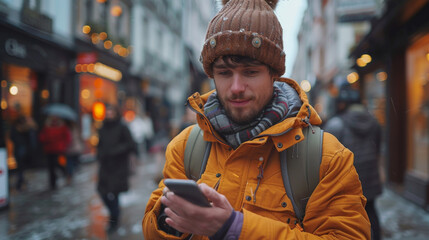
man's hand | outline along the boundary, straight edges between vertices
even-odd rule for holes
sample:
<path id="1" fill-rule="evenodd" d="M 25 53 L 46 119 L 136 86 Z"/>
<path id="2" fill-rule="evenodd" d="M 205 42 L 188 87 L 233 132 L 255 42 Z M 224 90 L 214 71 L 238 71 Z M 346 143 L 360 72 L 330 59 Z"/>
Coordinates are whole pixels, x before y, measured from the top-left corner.
<path id="1" fill-rule="evenodd" d="M 208 200 L 212 202 L 212 207 L 201 207 L 191 203 L 169 191 L 165 192 L 161 199 L 161 201 L 166 207 L 164 211 L 168 217 L 165 220 L 168 225 L 181 232 L 186 233 L 192 233 L 198 235 L 211 236 L 215 234 L 229 218 L 232 213 L 233 209 L 226 197 L 203 183 L 198 185 Z"/>

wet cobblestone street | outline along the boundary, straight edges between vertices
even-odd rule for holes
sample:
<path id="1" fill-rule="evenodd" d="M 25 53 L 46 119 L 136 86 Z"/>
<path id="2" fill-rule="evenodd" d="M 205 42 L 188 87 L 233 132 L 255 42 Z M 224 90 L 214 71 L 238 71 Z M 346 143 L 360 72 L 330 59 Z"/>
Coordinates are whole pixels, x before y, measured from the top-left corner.
<path id="1" fill-rule="evenodd" d="M 121 210 L 121 223 L 116 233 L 107 236 L 105 229 L 107 227 L 108 213 L 96 191 L 96 176 L 97 164 L 94 162 L 81 164 L 80 169 L 75 176 L 72 184 L 67 186 L 63 177 L 59 179 L 59 188 L 54 191 L 48 190 L 48 173 L 43 169 L 34 169 L 26 172 L 27 183 L 22 192 L 11 191 L 10 196 L 10 207 L 0 212 L 0 239 L 96 239 L 143 239 L 141 224 L 146 203 L 151 193 L 156 186 L 151 177 L 157 170 L 154 164 L 144 164 L 141 160 L 131 180 L 131 189 L 120 196 Z"/>

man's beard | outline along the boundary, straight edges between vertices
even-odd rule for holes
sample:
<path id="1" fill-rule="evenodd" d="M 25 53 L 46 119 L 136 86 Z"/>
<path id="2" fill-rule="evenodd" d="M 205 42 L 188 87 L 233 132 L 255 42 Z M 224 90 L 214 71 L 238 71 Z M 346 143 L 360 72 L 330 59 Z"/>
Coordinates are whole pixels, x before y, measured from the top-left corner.
<path id="1" fill-rule="evenodd" d="M 219 98 L 220 102 L 223 107 L 228 118 L 229 119 L 234 122 L 240 125 L 245 125 L 250 123 L 256 119 L 261 113 L 263 109 L 256 111 L 255 112 L 252 108 L 247 114 L 244 115 L 240 114 L 239 115 L 240 111 L 236 111 L 237 114 L 234 115 L 233 111 L 229 108 L 225 106 L 227 106 L 224 101 L 223 98 Z M 239 96 L 233 96 L 228 100 L 242 99 L 245 97 Z"/>

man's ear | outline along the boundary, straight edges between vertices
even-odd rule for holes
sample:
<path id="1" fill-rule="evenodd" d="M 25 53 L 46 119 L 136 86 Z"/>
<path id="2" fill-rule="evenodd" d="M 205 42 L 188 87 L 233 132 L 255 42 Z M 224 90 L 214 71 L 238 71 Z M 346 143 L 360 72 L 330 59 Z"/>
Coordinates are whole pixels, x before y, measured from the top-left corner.
<path id="1" fill-rule="evenodd" d="M 273 85 L 274 83 L 279 77 L 277 75 L 273 75 L 271 78 L 272 80 Z"/>

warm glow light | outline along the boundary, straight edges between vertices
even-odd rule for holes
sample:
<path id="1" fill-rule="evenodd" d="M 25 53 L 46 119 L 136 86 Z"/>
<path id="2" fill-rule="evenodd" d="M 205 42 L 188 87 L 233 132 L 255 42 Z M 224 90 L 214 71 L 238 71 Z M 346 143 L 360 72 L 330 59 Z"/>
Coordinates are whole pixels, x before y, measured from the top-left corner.
<path id="1" fill-rule="evenodd" d="M 106 49 L 110 49 L 112 46 L 113 45 L 111 41 L 109 40 L 108 40 L 104 42 L 104 48 Z"/>
<path id="2" fill-rule="evenodd" d="M 105 32 L 101 32 L 99 35 L 99 39 L 102 41 L 104 41 L 107 37 L 107 33 Z"/>
<path id="3" fill-rule="evenodd" d="M 429 62 L 429 51 L 427 54 L 426 52 L 426 57 Z"/>
<path id="4" fill-rule="evenodd" d="M 96 78 L 94 81 L 94 87 L 97 88 L 101 88 L 103 84 L 103 80 L 100 78 Z"/>
<path id="5" fill-rule="evenodd" d="M 121 15 L 122 13 L 122 8 L 120 6 L 116 5 L 112 7 L 110 12 L 112 16 L 117 17 Z"/>
<path id="6" fill-rule="evenodd" d="M 364 67 L 368 64 L 361 58 L 359 58 L 356 60 L 356 64 L 360 67 Z"/>
<path id="7" fill-rule="evenodd" d="M 104 77 L 114 81 L 119 81 L 122 79 L 122 75 L 121 71 L 118 70 L 109 66 L 105 65 L 101 63 L 97 62 L 95 65 L 94 73 L 102 77 Z"/>
<path id="8" fill-rule="evenodd" d="M 124 114 L 124 117 L 125 121 L 130 122 L 134 120 L 135 116 L 135 112 L 131 110 L 127 110 Z"/>
<path id="9" fill-rule="evenodd" d="M 371 62 L 372 60 L 371 56 L 368 54 L 363 54 L 361 57 L 362 60 L 367 64 Z"/>
<path id="10" fill-rule="evenodd" d="M 50 94 L 49 91 L 50 90 L 45 89 L 41 91 L 41 98 L 44 99 L 48 99 Z"/>
<path id="11" fill-rule="evenodd" d="M 123 47 L 121 47 L 118 52 L 118 56 L 119 55 L 123 57 L 125 57 L 127 53 L 127 49 Z"/>
<path id="12" fill-rule="evenodd" d="M 86 64 L 82 64 L 81 67 L 81 71 L 83 72 L 87 72 L 88 70 L 88 65 Z"/>
<path id="13" fill-rule="evenodd" d="M 125 49 L 124 56 L 122 57 L 127 57 L 130 53 L 130 52 L 127 48 L 123 48 Z"/>
<path id="14" fill-rule="evenodd" d="M 100 121 L 104 120 L 105 116 L 105 107 L 104 103 L 100 102 L 95 102 L 92 109 L 93 114 L 93 118 L 98 121 Z"/>
<path id="15" fill-rule="evenodd" d="M 121 45 L 117 44 L 113 47 L 113 49 L 115 53 L 119 53 L 119 50 L 123 47 Z"/>
<path id="16" fill-rule="evenodd" d="M 82 67 L 81 64 L 76 64 L 75 69 L 76 72 L 79 73 L 82 71 Z"/>
<path id="17" fill-rule="evenodd" d="M 307 80 L 302 80 L 300 84 L 301 88 L 306 92 L 309 92 L 311 89 L 311 85 L 309 81 Z"/>
<path id="18" fill-rule="evenodd" d="M 86 89 L 83 89 L 81 92 L 81 97 L 84 99 L 88 99 L 90 96 L 90 90 Z"/>
<path id="19" fill-rule="evenodd" d="M 91 31 L 91 27 L 88 25 L 84 25 L 82 28 L 82 32 L 85 34 L 89 34 Z"/>
<path id="20" fill-rule="evenodd" d="M 347 81 L 351 84 L 355 82 L 359 79 L 359 75 L 355 72 L 353 72 L 347 75 Z"/>
<path id="21" fill-rule="evenodd" d="M 5 110 L 5 108 L 6 110 L 8 105 L 6 100 L 2 99 L 1 102 L 1 109 Z"/>
<path id="22" fill-rule="evenodd" d="M 17 95 L 18 93 L 18 87 L 14 85 L 10 87 L 9 92 L 11 95 Z"/>
<path id="23" fill-rule="evenodd" d="M 1 83 L 1 87 L 5 88 L 6 86 L 7 88 L 7 81 L 6 80 L 2 80 Z"/>
<path id="24" fill-rule="evenodd" d="M 90 64 L 88 64 L 87 67 L 87 71 L 93 73 L 95 69 L 95 65 L 92 63 Z"/>
<path id="25" fill-rule="evenodd" d="M 97 146 L 99 141 L 99 140 L 98 136 L 94 135 L 90 137 L 90 141 L 89 141 L 92 146 Z"/>
<path id="26" fill-rule="evenodd" d="M 98 3 L 105 3 L 107 1 L 105 0 L 97 0 Z"/>
<path id="27" fill-rule="evenodd" d="M 93 33 L 91 36 L 91 40 L 93 44 L 95 44 L 99 43 L 100 39 L 98 34 L 97 33 Z"/>
<path id="28" fill-rule="evenodd" d="M 376 74 L 376 76 L 377 80 L 381 81 L 385 81 L 387 78 L 388 77 L 386 72 L 380 72 Z"/>

